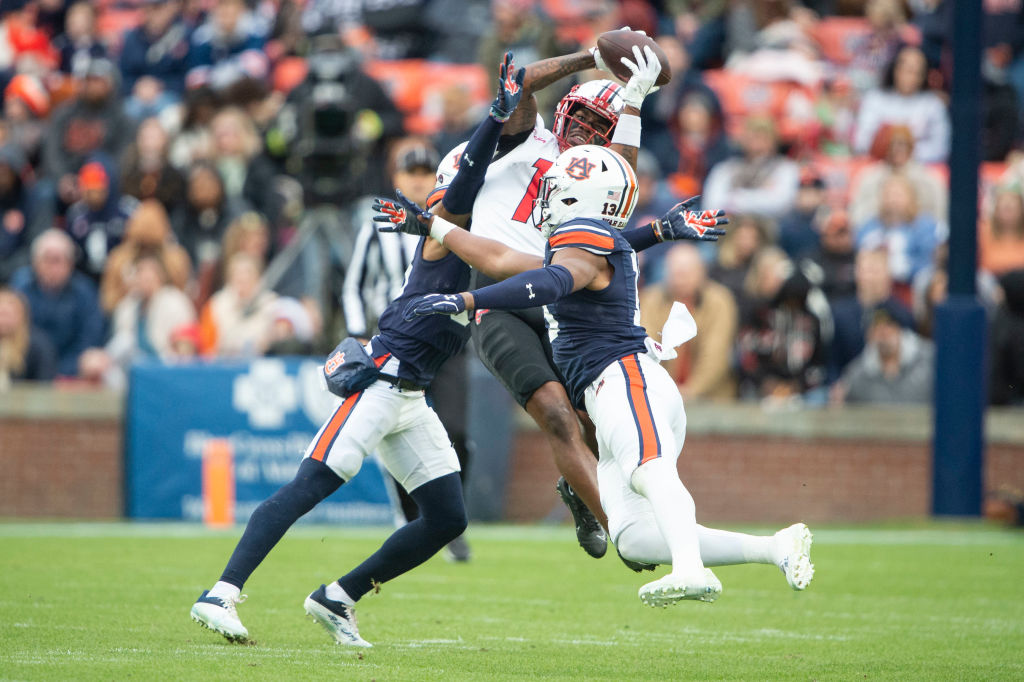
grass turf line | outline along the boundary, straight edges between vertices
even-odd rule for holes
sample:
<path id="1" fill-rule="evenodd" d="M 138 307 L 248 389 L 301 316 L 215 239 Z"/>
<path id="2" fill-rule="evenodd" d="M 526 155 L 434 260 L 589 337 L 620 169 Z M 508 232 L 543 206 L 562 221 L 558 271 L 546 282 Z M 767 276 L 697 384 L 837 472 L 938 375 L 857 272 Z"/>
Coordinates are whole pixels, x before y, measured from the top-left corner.
<path id="1" fill-rule="evenodd" d="M 571 528 L 473 526 L 469 534 L 475 555 L 470 565 L 450 564 L 438 557 L 361 600 L 358 609 L 361 634 L 376 646 L 358 653 L 336 646 L 302 611 L 302 600 L 317 585 L 335 578 L 377 547 L 389 530 L 300 527 L 286 537 L 250 580 L 240 614 L 257 645 L 237 646 L 189 621 L 188 611 L 195 598 L 216 579 L 240 532 L 206 532 L 197 527 L 100 524 L 0 524 L 0 679 L 262 679 L 451 680 L 560 679 L 1021 679 L 1024 675 L 1024 586 L 1024 535 L 979 526 L 925 526 L 819 530 L 814 543 L 815 580 L 805 593 L 792 593 L 778 569 L 766 565 L 716 568 L 725 590 L 715 605 L 687 603 L 663 610 L 643 606 L 635 594 L 641 584 L 664 573 L 633 575 L 613 555 L 593 561 L 574 545 Z"/>

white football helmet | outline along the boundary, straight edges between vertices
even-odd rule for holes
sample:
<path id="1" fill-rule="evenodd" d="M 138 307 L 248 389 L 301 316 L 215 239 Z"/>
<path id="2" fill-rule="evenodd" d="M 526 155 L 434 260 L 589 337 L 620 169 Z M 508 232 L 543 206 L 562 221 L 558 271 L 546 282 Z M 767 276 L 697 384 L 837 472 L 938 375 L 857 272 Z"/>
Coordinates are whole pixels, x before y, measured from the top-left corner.
<path id="1" fill-rule="evenodd" d="M 558 141 L 561 152 L 576 144 L 593 144 L 605 146 L 610 145 L 613 132 L 624 106 L 624 100 L 622 96 L 622 86 L 610 80 L 595 80 L 576 85 L 560 101 L 555 110 L 552 132 Z M 574 138 L 579 137 L 582 141 L 569 140 L 572 132 Z M 583 114 L 584 110 L 590 111 L 589 117 Z"/>
<path id="2" fill-rule="evenodd" d="M 546 238 L 560 225 L 569 220 L 581 217 L 604 220 L 617 229 L 624 229 L 636 205 L 638 196 L 638 182 L 634 171 L 623 157 L 610 149 L 594 145 L 580 145 L 562 152 L 541 180 L 532 216 L 534 223 Z"/>

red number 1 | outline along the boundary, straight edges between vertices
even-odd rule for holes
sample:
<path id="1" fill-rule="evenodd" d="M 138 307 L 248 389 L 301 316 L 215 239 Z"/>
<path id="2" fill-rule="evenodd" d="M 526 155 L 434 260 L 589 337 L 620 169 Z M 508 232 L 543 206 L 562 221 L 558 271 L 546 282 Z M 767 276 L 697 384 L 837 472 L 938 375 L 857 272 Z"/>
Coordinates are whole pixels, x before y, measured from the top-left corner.
<path id="1" fill-rule="evenodd" d="M 532 212 L 534 201 L 539 193 L 539 184 L 542 177 L 554 162 L 544 159 L 539 159 L 532 165 L 536 170 L 532 178 L 524 196 L 518 205 L 513 215 L 513 220 L 523 223 L 527 222 Z"/>

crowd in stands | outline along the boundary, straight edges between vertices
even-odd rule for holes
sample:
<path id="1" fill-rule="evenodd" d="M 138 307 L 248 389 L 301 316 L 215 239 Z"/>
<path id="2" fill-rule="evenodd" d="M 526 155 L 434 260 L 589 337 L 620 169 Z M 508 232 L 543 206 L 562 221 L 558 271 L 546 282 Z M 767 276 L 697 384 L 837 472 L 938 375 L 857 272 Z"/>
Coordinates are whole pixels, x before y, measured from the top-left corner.
<path id="1" fill-rule="evenodd" d="M 952 12 L 953 0 L 408 0 L 391 3 L 337 0 L 0 0 L 0 388 L 19 380 L 92 382 L 124 388 L 132 362 L 324 352 L 346 331 L 345 298 L 375 282 L 345 280 L 369 196 L 391 193 L 397 151 L 412 142 L 441 155 L 468 137 L 490 99 L 494 66 L 509 48 L 520 64 L 589 47 L 603 31 L 628 25 L 654 36 L 669 57 L 674 79 L 644 103 L 639 202 L 631 224 L 640 225 L 692 194 L 730 214 L 729 232 L 717 245 L 664 244 L 642 255 L 641 309 L 645 326 L 656 335 L 673 301 L 686 302 L 701 330 L 669 367 L 687 400 L 758 400 L 777 405 L 867 402 L 926 403 L 932 395 L 932 314 L 947 294 Z M 988 312 L 992 401 L 1024 404 L 1024 0 L 984 4 L 977 291 Z M 575 81 L 568 79 L 539 93 L 539 110 L 550 126 L 554 105 Z"/>

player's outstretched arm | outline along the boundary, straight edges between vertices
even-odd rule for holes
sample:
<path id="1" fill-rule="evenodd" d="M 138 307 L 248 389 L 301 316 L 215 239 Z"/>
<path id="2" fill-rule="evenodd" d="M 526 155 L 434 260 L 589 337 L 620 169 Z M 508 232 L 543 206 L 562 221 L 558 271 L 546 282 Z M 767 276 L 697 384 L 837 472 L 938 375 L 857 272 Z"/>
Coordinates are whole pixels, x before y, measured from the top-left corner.
<path id="1" fill-rule="evenodd" d="M 660 218 L 642 227 L 623 231 L 622 235 L 635 251 L 641 251 L 661 242 L 680 240 L 707 241 L 717 241 L 719 236 L 725 235 L 725 230 L 719 227 L 729 222 L 723 210 L 692 211 L 688 209 L 699 199 L 699 194 L 677 204 Z"/>
<path id="2" fill-rule="evenodd" d="M 621 61 L 633 73 L 622 92 L 624 108 L 615 129 L 610 148 L 624 157 L 635 171 L 640 142 L 641 130 L 639 114 L 644 98 L 659 89 L 655 83 L 661 71 L 661 63 L 650 47 L 645 46 L 642 51 L 638 46 L 633 46 L 633 61 L 623 57 Z"/>

